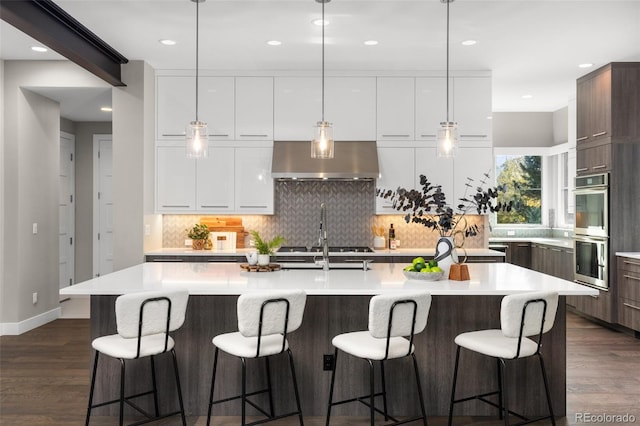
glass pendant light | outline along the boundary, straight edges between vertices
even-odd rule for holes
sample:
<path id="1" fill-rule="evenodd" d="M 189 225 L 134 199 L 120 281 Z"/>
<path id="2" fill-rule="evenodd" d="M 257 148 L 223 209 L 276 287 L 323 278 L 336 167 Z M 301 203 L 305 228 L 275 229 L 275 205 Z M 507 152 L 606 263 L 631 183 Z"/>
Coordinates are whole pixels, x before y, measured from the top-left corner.
<path id="1" fill-rule="evenodd" d="M 446 121 L 440 123 L 440 127 L 437 131 L 437 156 L 439 157 L 450 158 L 455 156 L 458 146 L 458 127 L 457 123 L 449 120 L 449 5 L 455 0 L 442 0 L 440 1 L 447 4 L 447 18 L 446 55 Z"/>
<path id="2" fill-rule="evenodd" d="M 186 154 L 188 158 L 206 158 L 208 155 L 208 144 L 207 123 L 199 120 L 198 115 L 198 74 L 199 38 L 199 3 L 206 0 L 190 0 L 196 3 L 196 60 L 195 99 L 196 103 L 195 108 L 195 120 L 190 122 L 186 129 Z"/>
<path id="3" fill-rule="evenodd" d="M 325 23 L 322 26 L 322 119 L 315 125 L 315 133 L 311 145 L 311 157 L 319 159 L 330 159 L 334 157 L 334 144 L 332 124 L 325 121 L 324 114 L 324 97 L 325 79 L 324 75 L 325 41 L 324 31 Z M 330 0 L 317 0 L 315 1 L 322 4 L 322 21 L 325 22 L 324 4 L 330 2 Z"/>

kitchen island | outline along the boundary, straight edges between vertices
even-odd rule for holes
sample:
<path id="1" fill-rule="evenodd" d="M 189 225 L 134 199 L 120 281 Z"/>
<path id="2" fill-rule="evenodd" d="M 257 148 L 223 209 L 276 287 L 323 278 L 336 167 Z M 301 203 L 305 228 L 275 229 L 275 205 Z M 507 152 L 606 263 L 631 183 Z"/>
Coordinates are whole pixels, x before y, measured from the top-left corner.
<path id="1" fill-rule="evenodd" d="M 372 295 L 406 290 L 427 289 L 434 296 L 426 330 L 417 336 L 415 342 L 428 415 L 447 415 L 455 353 L 454 336 L 465 331 L 487 328 L 499 328 L 500 301 L 504 295 L 527 291 L 556 290 L 561 296 L 555 326 L 544 338 L 543 352 L 546 360 L 555 412 L 559 417 L 566 413 L 566 344 L 565 295 L 596 295 L 596 290 L 510 264 L 469 264 L 471 281 L 415 281 L 404 278 L 401 264 L 372 263 L 369 270 L 282 270 L 274 272 L 243 272 L 236 263 L 145 263 L 62 289 L 61 295 L 91 295 L 91 338 L 115 332 L 114 301 L 118 295 L 138 291 L 180 287 L 188 289 L 191 295 L 185 325 L 175 333 L 186 410 L 189 415 L 206 415 L 213 355 L 212 338 L 218 334 L 237 330 L 236 303 L 238 295 L 248 292 L 298 288 L 303 289 L 309 294 L 302 327 L 288 336 L 295 358 L 304 415 L 325 416 L 331 372 L 323 371 L 323 354 L 333 354 L 332 337 L 343 332 L 366 329 L 368 317 L 368 301 Z M 536 360 L 526 360 L 508 374 L 514 409 L 533 416 L 547 412 L 544 392 Z M 405 387 L 414 385 L 408 359 L 388 362 L 385 369 L 391 414 L 414 415 L 420 410 L 417 401 L 406 397 Z M 458 382 L 459 395 L 491 389 L 497 385 L 495 362 L 465 354 L 465 377 Z M 353 393 L 366 395 L 368 376 L 366 362 L 344 356 L 339 359 L 335 398 L 341 398 Z M 285 357 L 272 363 L 276 408 L 291 409 L 293 402 Z M 232 357 L 221 357 L 219 370 L 225 394 L 240 392 L 240 362 Z M 114 395 L 119 369 L 115 363 L 100 372 L 95 396 Z M 495 415 L 496 410 L 479 403 L 471 402 L 456 408 L 456 415 Z M 134 377 L 129 385 L 134 389 L 149 377 L 147 363 L 127 368 Z M 248 362 L 250 382 L 264 384 L 263 362 Z M 366 408 L 352 405 L 335 407 L 335 415 L 367 415 Z M 237 402 L 216 407 L 215 415 L 238 415 L 240 406 Z M 170 369 L 159 368 L 167 374 L 159 376 L 160 388 L 172 389 Z M 162 395 L 164 405 L 174 406 L 174 395 Z M 115 415 L 115 408 L 100 408 L 110 414 Z"/>

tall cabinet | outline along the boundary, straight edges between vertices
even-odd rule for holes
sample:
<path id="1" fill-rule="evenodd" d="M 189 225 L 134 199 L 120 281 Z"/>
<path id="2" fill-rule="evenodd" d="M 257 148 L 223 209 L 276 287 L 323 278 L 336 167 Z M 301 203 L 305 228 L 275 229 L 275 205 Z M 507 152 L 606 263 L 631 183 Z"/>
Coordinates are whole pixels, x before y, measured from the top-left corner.
<path id="1" fill-rule="evenodd" d="M 616 266 L 616 252 L 627 252 L 640 250 L 638 235 L 640 235 L 640 189 L 640 149 L 640 62 L 610 63 L 582 77 L 577 80 L 577 122 L 576 175 L 586 175 L 605 172 L 609 172 L 609 292 L 597 299 L 589 300 L 589 303 L 576 304 L 577 309 L 587 314 L 612 323 L 622 322 L 618 317 L 623 301 L 619 296 L 620 278 Z"/>

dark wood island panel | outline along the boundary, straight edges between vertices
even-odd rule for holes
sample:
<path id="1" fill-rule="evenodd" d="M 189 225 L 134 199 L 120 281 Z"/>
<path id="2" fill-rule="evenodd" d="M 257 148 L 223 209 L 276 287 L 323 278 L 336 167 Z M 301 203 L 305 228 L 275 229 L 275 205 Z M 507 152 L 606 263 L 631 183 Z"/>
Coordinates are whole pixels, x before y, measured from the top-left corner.
<path id="1" fill-rule="evenodd" d="M 454 336 L 464 331 L 499 327 L 500 296 L 434 296 L 427 328 L 415 341 L 428 416 L 446 416 L 448 411 L 455 352 Z M 369 296 L 341 296 L 308 296 L 303 326 L 288 337 L 294 354 L 304 415 L 321 416 L 326 414 L 330 373 L 322 370 L 324 354 L 333 354 L 332 337 L 343 332 L 367 329 Z M 237 296 L 190 296 L 185 325 L 174 334 L 187 415 L 206 415 L 212 370 L 213 350 L 211 339 L 218 334 L 237 330 L 236 315 Z M 544 336 L 543 351 L 549 375 L 554 411 L 558 417 L 566 414 L 566 342 L 565 297 L 561 296 L 554 328 Z M 514 362 L 509 376 L 510 399 L 513 409 L 532 416 L 546 414 L 544 391 L 537 362 L 533 358 Z M 419 406 L 414 397 L 414 382 L 409 358 L 386 362 L 385 368 L 390 411 L 397 416 L 418 414 Z M 463 375 L 459 379 L 457 395 L 461 396 L 495 388 L 497 384 L 496 364 L 494 360 L 464 351 L 461 357 Z M 336 384 L 336 398 L 354 394 L 366 395 L 368 387 L 368 363 L 340 354 Z M 114 303 L 116 296 L 91 296 L 91 338 L 115 332 Z M 285 355 L 272 361 L 272 370 L 276 410 L 292 410 L 294 402 Z M 216 388 L 227 395 L 240 393 L 240 362 L 234 357 L 221 355 L 218 376 L 222 386 Z M 116 395 L 119 381 L 119 363 L 105 359 L 100 368 L 96 388 L 96 401 Z M 167 409 L 177 405 L 168 356 L 157 360 L 159 390 L 166 389 L 161 396 L 161 406 Z M 142 384 L 150 383 L 148 361 L 127 363 L 127 388 L 142 390 Z M 456 407 L 455 415 L 495 415 L 497 410 L 479 402 L 469 402 Z M 248 360 L 249 391 L 265 383 L 263 360 Z M 358 403 L 333 408 L 336 415 L 367 416 L 367 409 Z M 214 415 L 239 415 L 240 403 L 236 401 L 214 407 Z M 117 415 L 117 407 L 99 409 L 102 414 Z M 375 378 L 379 387 L 378 371 Z"/>

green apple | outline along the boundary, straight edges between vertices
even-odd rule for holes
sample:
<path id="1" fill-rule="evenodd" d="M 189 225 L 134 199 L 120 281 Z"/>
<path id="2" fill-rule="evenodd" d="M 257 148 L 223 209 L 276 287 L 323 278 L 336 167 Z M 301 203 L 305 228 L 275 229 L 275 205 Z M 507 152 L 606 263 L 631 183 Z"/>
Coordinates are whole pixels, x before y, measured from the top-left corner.
<path id="1" fill-rule="evenodd" d="M 409 265 L 404 268 L 404 271 L 412 272 L 414 271 L 414 267 L 413 265 Z"/>
<path id="2" fill-rule="evenodd" d="M 427 266 L 423 268 L 419 271 L 422 273 L 426 273 L 433 272 L 433 270 Z"/>
<path id="3" fill-rule="evenodd" d="M 417 257 L 412 260 L 413 265 L 415 265 L 420 263 L 424 264 L 426 263 L 424 258 L 422 257 Z"/>
<path id="4" fill-rule="evenodd" d="M 444 271 L 438 266 L 436 266 L 431 268 L 431 272 L 440 272 Z"/>
<path id="5" fill-rule="evenodd" d="M 434 259 L 430 259 L 428 263 L 429 267 L 433 268 L 433 267 L 438 265 L 437 261 Z"/>

